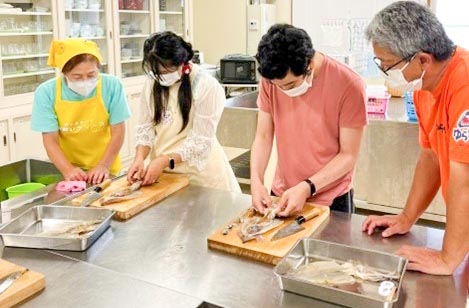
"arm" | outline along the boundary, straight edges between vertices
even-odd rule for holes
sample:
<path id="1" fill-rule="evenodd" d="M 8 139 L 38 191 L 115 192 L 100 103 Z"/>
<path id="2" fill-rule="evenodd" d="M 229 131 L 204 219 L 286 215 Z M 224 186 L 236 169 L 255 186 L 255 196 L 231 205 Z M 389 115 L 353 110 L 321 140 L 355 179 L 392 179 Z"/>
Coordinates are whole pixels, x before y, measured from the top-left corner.
<path id="1" fill-rule="evenodd" d="M 357 160 L 364 128 L 363 127 L 355 128 L 349 128 L 341 127 L 339 139 L 340 147 L 338 154 L 321 169 L 315 174 L 309 178 L 314 184 L 318 192 L 323 188 L 332 183 L 343 176 L 354 168 Z M 278 214 L 282 216 L 288 216 L 292 214 L 301 212 L 305 202 L 310 196 L 310 185 L 304 181 L 302 181 L 295 186 L 289 189 L 283 194 L 279 204 L 283 210 Z"/>
<path id="2" fill-rule="evenodd" d="M 370 216 L 363 222 L 362 231 L 366 232 L 370 235 L 373 233 L 376 227 L 383 227 L 388 228 L 381 233 L 383 237 L 388 237 L 397 234 L 404 234 L 408 232 L 413 224 L 417 221 L 421 214 L 425 211 L 436 194 L 440 186 L 439 167 L 439 163 L 435 153 L 431 149 L 423 148 L 420 153 L 417 163 L 412 184 L 404 210 L 398 215 Z"/>
<path id="3" fill-rule="evenodd" d="M 448 189 L 447 220 L 443 245 L 442 258 L 448 265 L 452 272 L 463 260 L 469 250 L 469 241 L 467 237 L 469 233 L 469 224 L 467 223 L 469 218 L 469 164 L 450 161 L 450 175 Z"/>
<path id="4" fill-rule="evenodd" d="M 259 110 L 257 127 L 254 142 L 251 151 L 251 158 L 250 162 L 251 166 L 251 176 L 250 174 L 252 201 L 253 205 L 259 212 L 263 213 L 265 208 L 271 206 L 271 202 L 269 194 L 264 186 L 264 176 L 265 172 L 271 152 L 274 132 L 274 127 L 271 115 L 269 113 Z"/>
<path id="5" fill-rule="evenodd" d="M 111 126 L 111 139 L 109 143 L 103 156 L 97 166 L 92 169 L 88 171 L 88 181 L 95 184 L 100 183 L 109 176 L 110 167 L 114 161 L 118 154 L 122 146 L 124 140 L 125 132 L 125 121 Z"/>
<path id="6" fill-rule="evenodd" d="M 58 132 L 53 132 L 49 133 L 43 133 L 43 143 L 49 157 L 53 163 L 62 174 L 65 180 L 74 180 L 87 181 L 87 175 L 84 171 L 79 168 L 74 166 L 68 161 L 59 145 L 59 137 Z"/>
<path id="7" fill-rule="evenodd" d="M 450 174 L 448 187 L 447 214 L 446 228 L 443 242 L 443 246 L 441 251 L 421 247 L 403 246 L 396 252 L 409 260 L 408 269 L 436 275 L 451 275 L 463 260 L 469 251 L 469 242 L 467 235 L 469 232 L 469 224 L 467 223 L 469 216 L 469 209 L 468 205 L 469 199 L 469 178 L 467 175 L 469 172 L 469 164 L 452 161 L 450 161 Z"/>

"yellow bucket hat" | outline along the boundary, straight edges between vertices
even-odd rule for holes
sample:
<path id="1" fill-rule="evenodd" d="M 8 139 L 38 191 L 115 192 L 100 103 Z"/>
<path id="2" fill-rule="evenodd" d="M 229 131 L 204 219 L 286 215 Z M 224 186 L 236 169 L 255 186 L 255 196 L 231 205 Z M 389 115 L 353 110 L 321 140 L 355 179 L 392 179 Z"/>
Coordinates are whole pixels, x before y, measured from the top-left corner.
<path id="1" fill-rule="evenodd" d="M 102 60 L 102 57 L 99 51 L 99 49 L 96 43 L 92 41 L 81 39 L 75 38 L 70 39 L 60 40 L 53 40 L 50 47 L 48 60 L 47 65 L 58 68 L 61 70 L 70 59 L 78 55 L 83 54 L 90 54 L 96 57 L 101 64 Z"/>

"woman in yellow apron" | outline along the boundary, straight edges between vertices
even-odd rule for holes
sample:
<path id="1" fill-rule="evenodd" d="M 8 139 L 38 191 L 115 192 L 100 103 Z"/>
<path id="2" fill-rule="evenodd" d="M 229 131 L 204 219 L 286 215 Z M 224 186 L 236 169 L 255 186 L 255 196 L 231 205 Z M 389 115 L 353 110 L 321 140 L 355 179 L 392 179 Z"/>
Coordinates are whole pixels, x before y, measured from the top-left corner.
<path id="1" fill-rule="evenodd" d="M 154 183 L 165 169 L 169 172 L 183 173 L 188 175 L 192 184 L 237 192 L 241 190 L 223 150 L 216 137 L 216 129 L 224 107 L 225 98 L 223 89 L 216 79 L 204 72 L 196 65 L 189 62 L 193 56 L 193 51 L 191 45 L 175 34 L 170 32 L 162 32 L 153 35 L 145 41 L 143 67 L 149 76 L 142 93 L 139 120 L 137 127 L 136 138 L 137 147 L 135 159 L 128 172 L 128 180 L 132 182 L 138 179 L 143 179 L 143 184 L 148 185 Z M 149 154 L 151 159 L 149 164 L 145 169 L 144 161 Z"/>
<path id="2" fill-rule="evenodd" d="M 111 174 L 116 175 L 121 170 L 121 162 L 118 154 L 124 140 L 125 126 L 124 121 L 130 117 L 130 113 L 122 85 L 116 77 L 100 73 L 100 64 L 102 58 L 95 42 L 78 39 L 67 39 L 60 41 L 53 41 L 49 53 L 48 65 L 60 69 L 62 73 L 59 77 L 46 81 L 36 89 L 35 94 L 32 117 L 32 129 L 42 133 L 44 146 L 50 159 L 63 175 L 65 180 L 82 180 L 93 184 L 100 183 Z"/>

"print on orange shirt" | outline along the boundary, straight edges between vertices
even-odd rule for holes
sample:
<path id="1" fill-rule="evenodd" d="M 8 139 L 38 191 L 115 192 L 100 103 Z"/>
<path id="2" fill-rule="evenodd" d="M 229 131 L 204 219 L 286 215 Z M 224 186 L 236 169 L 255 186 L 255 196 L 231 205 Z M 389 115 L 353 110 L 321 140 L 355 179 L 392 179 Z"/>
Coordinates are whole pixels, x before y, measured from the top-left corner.
<path id="1" fill-rule="evenodd" d="M 457 126 L 453 128 L 453 134 L 452 134 L 455 141 L 458 142 L 463 141 L 461 142 L 467 143 L 469 140 L 469 110 L 465 110 L 461 115 L 458 120 L 456 125 Z"/>

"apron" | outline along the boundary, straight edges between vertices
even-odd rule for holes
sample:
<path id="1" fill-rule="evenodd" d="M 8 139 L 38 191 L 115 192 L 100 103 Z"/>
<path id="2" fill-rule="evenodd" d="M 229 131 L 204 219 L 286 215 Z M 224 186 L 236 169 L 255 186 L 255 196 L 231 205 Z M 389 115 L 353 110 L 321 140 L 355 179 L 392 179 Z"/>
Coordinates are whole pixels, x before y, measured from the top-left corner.
<path id="1" fill-rule="evenodd" d="M 104 155 L 111 139 L 111 128 L 109 124 L 109 115 L 102 98 L 102 81 L 100 76 L 96 89 L 96 96 L 77 102 L 62 100 L 62 77 L 56 78 L 56 98 L 54 108 L 57 116 L 59 128 L 59 144 L 66 158 L 75 166 L 88 170 L 97 166 Z M 109 172 L 114 175 L 120 171 L 121 167 L 120 159 L 118 155 L 112 164 Z"/>
<path id="2" fill-rule="evenodd" d="M 203 171 L 198 171 L 195 166 L 191 166 L 186 162 L 178 163 L 173 170 L 165 169 L 165 172 L 174 173 L 180 173 L 188 175 L 191 184 L 235 192 L 241 192 L 240 188 L 232 169 L 222 147 L 215 137 L 207 163 Z M 194 112 L 194 105 L 191 109 L 187 126 L 181 133 L 179 133 L 183 122 L 177 99 L 178 95 L 179 87 L 171 87 L 169 93 L 167 109 L 161 122 L 154 128 L 156 135 L 156 142 L 152 149 L 151 160 L 160 155 L 165 155 L 176 152 L 182 145 L 193 125 Z M 191 84 L 193 92 L 193 101 L 197 100 L 197 87 L 198 79 L 197 74 L 201 73 L 197 67 L 193 67 L 191 74 Z"/>

